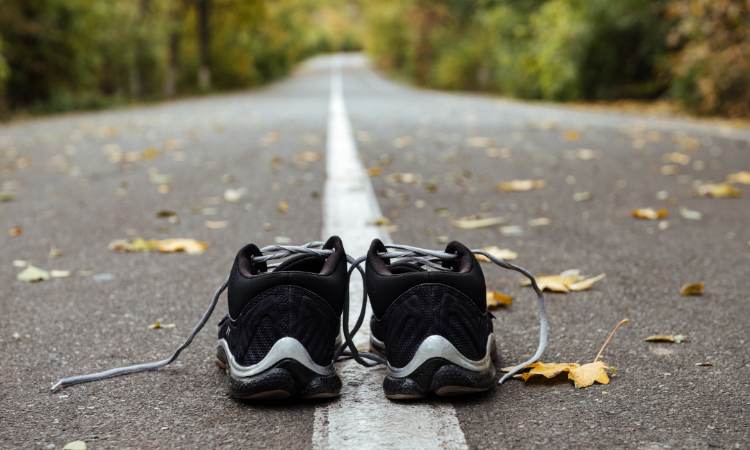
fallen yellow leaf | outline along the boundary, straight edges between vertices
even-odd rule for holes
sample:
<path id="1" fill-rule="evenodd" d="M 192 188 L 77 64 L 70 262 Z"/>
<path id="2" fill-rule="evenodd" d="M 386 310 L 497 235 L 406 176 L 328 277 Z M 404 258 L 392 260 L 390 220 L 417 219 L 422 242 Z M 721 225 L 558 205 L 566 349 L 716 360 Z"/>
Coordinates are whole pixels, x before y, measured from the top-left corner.
<path id="1" fill-rule="evenodd" d="M 518 254 L 512 250 L 500 248 L 494 245 L 492 246 L 483 247 L 482 250 L 483 250 L 491 255 L 496 258 L 504 260 L 513 260 L 517 258 Z M 490 262 L 490 259 L 483 255 L 479 254 L 475 256 L 477 260 L 483 262 Z"/>
<path id="2" fill-rule="evenodd" d="M 703 295 L 705 287 L 703 282 L 699 282 L 695 283 L 689 283 L 682 286 L 680 290 L 680 295 L 685 296 L 698 296 Z"/>
<path id="3" fill-rule="evenodd" d="M 173 323 L 162 323 L 161 321 L 157 320 L 157 321 L 150 325 L 149 326 L 150 329 L 173 329 L 177 326 Z"/>
<path id="4" fill-rule="evenodd" d="M 372 177 L 376 177 L 382 174 L 383 170 L 383 168 L 379 166 L 374 166 L 367 168 L 367 172 L 368 176 Z"/>
<path id="5" fill-rule="evenodd" d="M 575 130 L 565 130 L 563 134 L 563 137 L 565 141 L 575 141 L 580 140 L 581 136 L 581 133 Z"/>
<path id="6" fill-rule="evenodd" d="M 298 162 L 305 163 L 309 163 L 321 161 L 324 158 L 320 152 L 312 151 L 302 151 L 304 152 L 297 153 L 294 158 Z"/>
<path id="7" fill-rule="evenodd" d="M 278 202 L 277 207 L 277 211 L 282 214 L 285 214 L 289 209 L 289 203 L 283 200 Z"/>
<path id="8" fill-rule="evenodd" d="M 696 190 L 700 196 L 718 198 L 736 198 L 741 197 L 743 191 L 728 183 L 709 183 L 697 186 Z"/>
<path id="9" fill-rule="evenodd" d="M 111 242 L 108 246 L 110 250 L 121 253 L 126 252 L 143 252 L 158 251 L 164 253 L 171 253 L 184 252 L 190 254 L 201 254 L 207 249 L 208 245 L 207 243 L 193 239 L 181 238 L 177 238 L 158 240 L 146 240 L 142 238 L 137 238 L 131 241 L 123 240 L 116 240 Z"/>
<path id="10" fill-rule="evenodd" d="M 41 269 L 30 264 L 28 264 L 23 271 L 20 272 L 17 276 L 17 280 L 31 283 L 36 282 L 48 280 L 51 277 L 48 271 Z"/>
<path id="11" fill-rule="evenodd" d="M 501 182 L 497 184 L 497 189 L 503 192 L 523 192 L 527 191 L 540 189 L 545 186 L 545 180 L 534 180 L 528 179 L 522 180 L 518 179 L 505 182 Z"/>
<path id="12" fill-rule="evenodd" d="M 681 343 L 685 341 L 687 337 L 683 335 L 652 335 L 645 338 L 645 341 L 650 342 L 656 342 L 677 343 Z"/>
<path id="13" fill-rule="evenodd" d="M 639 208 L 631 211 L 631 215 L 635 218 L 645 220 L 657 220 L 662 219 L 668 217 L 669 213 L 668 210 L 663 208 L 656 210 L 652 208 Z"/>
<path id="14" fill-rule="evenodd" d="M 539 361 L 527 366 L 530 370 L 521 374 L 521 379 L 524 381 L 528 381 L 528 379 L 536 375 L 543 376 L 548 379 L 554 378 L 563 373 L 569 373 L 571 369 L 579 367 L 579 364 L 575 363 L 546 363 Z"/>
<path id="15" fill-rule="evenodd" d="M 498 291 L 486 291 L 486 304 L 489 309 L 497 309 L 498 307 L 511 306 L 512 304 L 513 298 L 506 294 L 502 293 Z"/>
<path id="16" fill-rule="evenodd" d="M 666 162 L 678 164 L 683 165 L 688 165 L 691 159 L 689 155 L 683 153 L 677 152 L 672 152 L 664 155 L 662 159 Z"/>
<path id="17" fill-rule="evenodd" d="M 750 171 L 743 171 L 734 173 L 727 176 L 727 182 L 732 183 L 745 184 L 750 185 Z"/>
<path id="18" fill-rule="evenodd" d="M 568 374 L 568 379 L 572 380 L 576 388 L 587 388 L 595 383 L 605 384 L 609 384 L 610 380 L 608 375 L 609 367 L 601 361 L 596 361 L 584 364 L 577 367 L 571 368 Z"/>
<path id="19" fill-rule="evenodd" d="M 573 363 L 554 363 L 534 362 L 525 368 L 527 371 L 516 376 L 526 381 L 537 375 L 550 379 L 567 372 L 567 378 L 573 382 L 576 388 L 585 388 L 591 386 L 595 383 L 606 384 L 610 383 L 609 374 L 612 370 L 608 365 L 599 359 L 608 344 L 620 326 L 628 322 L 628 319 L 623 319 L 615 326 L 606 339 L 592 362 L 583 364 Z M 502 371 L 507 372 L 513 368 L 503 368 Z"/>
<path id="20" fill-rule="evenodd" d="M 606 274 L 602 273 L 602 274 L 573 283 L 568 286 L 568 289 L 575 292 L 589 290 L 593 285 L 593 284 L 605 278 Z"/>
<path id="21" fill-rule="evenodd" d="M 600 274 L 596 276 L 588 278 L 582 276 L 578 270 L 569 270 L 557 275 L 543 275 L 536 277 L 537 283 L 541 290 L 559 293 L 567 293 L 571 291 L 584 291 L 589 289 L 597 282 L 604 278 L 606 274 Z M 523 279 L 520 283 L 524 286 L 531 286 L 531 282 L 527 279 Z"/>
<path id="22" fill-rule="evenodd" d="M 504 223 L 504 219 L 501 217 L 477 218 L 471 217 L 464 217 L 453 221 L 453 224 L 457 227 L 463 229 L 470 229 L 468 230 L 483 228 L 498 225 Z"/>
<path id="23" fill-rule="evenodd" d="M 188 254 L 201 254 L 207 249 L 208 245 L 207 243 L 192 239 L 178 238 L 171 239 L 156 240 L 156 248 L 159 252 L 166 253 L 173 253 L 184 252 Z"/>
<path id="24" fill-rule="evenodd" d="M 66 444 L 65 445 L 62 450 L 87 450 L 87 445 L 84 441 L 78 440 L 77 441 L 73 441 Z"/>

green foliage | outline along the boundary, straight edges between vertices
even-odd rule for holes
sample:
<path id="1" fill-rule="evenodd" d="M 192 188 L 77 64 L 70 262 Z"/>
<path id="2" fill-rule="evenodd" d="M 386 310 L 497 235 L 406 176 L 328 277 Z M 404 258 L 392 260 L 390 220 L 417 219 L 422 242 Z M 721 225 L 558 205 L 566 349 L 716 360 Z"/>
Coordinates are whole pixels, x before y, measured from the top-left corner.
<path id="1" fill-rule="evenodd" d="M 653 98 L 668 95 L 685 101 L 699 111 L 739 114 L 743 109 L 733 97 L 743 98 L 742 105 L 750 105 L 747 95 L 750 90 L 750 48 L 748 3 L 743 0 L 491 0 L 407 0 L 384 0 L 367 4 L 365 46 L 378 66 L 421 84 L 442 88 L 490 90 L 517 97 L 562 100 L 590 99 Z M 668 46 L 669 38 L 677 32 L 678 45 Z M 743 59 L 733 67 L 729 61 Z"/>
<path id="2" fill-rule="evenodd" d="M 208 89 L 237 88 L 261 84 L 286 73 L 300 60 L 316 52 L 358 48 L 359 36 L 353 18 L 357 13 L 357 5 L 340 0 L 2 0 L 0 19 L 0 112 L 4 103 L 9 110 L 54 111 L 79 108 L 95 108 L 132 100 L 159 98 Z M 200 17 L 206 17 L 207 33 L 202 35 L 198 24 Z"/>
<path id="3" fill-rule="evenodd" d="M 721 114 L 732 116 L 750 116 L 750 2 L 739 0 L 675 0 L 670 3 L 667 13 L 677 24 L 669 33 L 668 40 L 674 50 L 671 60 L 675 77 L 671 89 L 672 95 L 700 113 Z"/>

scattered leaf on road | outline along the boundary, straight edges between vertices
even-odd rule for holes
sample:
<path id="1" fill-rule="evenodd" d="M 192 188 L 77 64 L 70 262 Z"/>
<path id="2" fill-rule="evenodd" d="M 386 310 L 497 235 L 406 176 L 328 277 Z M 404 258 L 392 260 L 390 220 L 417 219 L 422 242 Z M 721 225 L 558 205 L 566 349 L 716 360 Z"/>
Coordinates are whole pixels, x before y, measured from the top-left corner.
<path id="1" fill-rule="evenodd" d="M 563 133 L 563 137 L 565 141 L 576 141 L 580 140 L 581 136 L 581 132 L 574 130 L 565 130 Z"/>
<path id="2" fill-rule="evenodd" d="M 48 271 L 41 269 L 30 264 L 28 264 L 25 269 L 18 274 L 16 278 L 20 281 L 29 282 L 36 282 L 48 280 L 51 277 Z"/>
<path id="3" fill-rule="evenodd" d="M 677 152 L 672 152 L 664 155 L 663 158 L 664 162 L 672 163 L 682 165 L 688 165 L 691 159 L 689 155 L 683 153 Z"/>
<path id="4" fill-rule="evenodd" d="M 304 152 L 296 153 L 294 157 L 297 162 L 308 163 L 317 162 L 322 160 L 323 156 L 320 152 L 312 151 L 302 151 Z"/>
<path id="5" fill-rule="evenodd" d="M 523 228 L 519 226 L 515 225 L 507 225 L 509 226 L 504 226 L 500 227 L 500 232 L 505 236 L 519 236 L 523 234 Z"/>
<path id="6" fill-rule="evenodd" d="M 592 196 L 591 192 L 583 191 L 581 192 L 576 192 L 573 197 L 574 201 L 578 202 L 582 202 L 591 200 Z"/>
<path id="7" fill-rule="evenodd" d="M 483 228 L 498 225 L 505 222 L 502 217 L 492 217 L 484 218 L 468 217 L 464 217 L 454 220 L 453 223 L 455 226 L 461 229 L 466 229 L 470 230 Z"/>
<path id="8" fill-rule="evenodd" d="M 149 324 L 149 328 L 154 330 L 159 329 L 173 329 L 177 326 L 173 323 L 162 323 L 161 321 L 157 320 L 157 321 L 150 325 Z"/>
<path id="9" fill-rule="evenodd" d="M 0 202 L 9 202 L 14 200 L 16 195 L 10 192 L 0 192 Z"/>
<path id="10" fill-rule="evenodd" d="M 669 216 L 669 211 L 663 208 L 656 210 L 652 208 L 639 208 L 631 211 L 631 216 L 638 219 L 647 220 L 657 220 L 665 218 Z"/>
<path id="11" fill-rule="evenodd" d="M 518 179 L 505 182 L 501 182 L 497 184 L 497 189 L 503 192 L 523 192 L 533 190 L 542 189 L 545 185 L 544 180 Z"/>
<path id="12" fill-rule="evenodd" d="M 619 327 L 628 322 L 628 319 L 623 319 L 615 326 L 606 339 L 592 362 L 583 364 L 573 363 L 547 363 L 539 361 L 531 364 L 527 367 L 528 371 L 521 373 L 518 377 L 526 381 L 535 376 L 542 376 L 548 379 L 554 378 L 562 374 L 567 373 L 567 378 L 573 382 L 576 388 L 584 388 L 592 386 L 594 383 L 605 384 L 610 384 L 609 374 L 612 370 L 607 364 L 600 360 L 601 355 Z M 504 368 L 503 371 L 507 372 L 511 368 Z"/>
<path id="13" fill-rule="evenodd" d="M 146 240 L 142 238 L 136 238 L 131 241 L 123 240 L 118 240 L 112 241 L 109 245 L 109 249 L 116 252 L 144 252 L 157 251 L 163 253 L 177 253 L 182 252 L 190 254 L 201 254 L 207 249 L 208 244 L 204 242 L 186 238 L 176 238 L 157 240 Z"/>
<path id="14" fill-rule="evenodd" d="M 650 342 L 676 343 L 680 343 L 684 342 L 687 338 L 683 335 L 652 335 L 645 338 L 645 341 Z"/>
<path id="15" fill-rule="evenodd" d="M 22 235 L 23 233 L 23 228 L 20 226 L 12 226 L 8 231 L 9 236 L 12 237 L 18 237 Z"/>
<path id="16" fill-rule="evenodd" d="M 702 214 L 701 212 L 684 207 L 681 207 L 679 211 L 681 216 L 686 219 L 689 220 L 701 220 L 702 218 Z"/>
<path id="17" fill-rule="evenodd" d="M 372 166 L 368 168 L 367 169 L 367 173 L 369 177 L 376 177 L 381 175 L 383 171 L 383 168 L 379 166 Z"/>
<path id="18" fill-rule="evenodd" d="M 69 270 L 52 270 L 49 272 L 52 278 L 62 278 L 69 277 L 71 273 Z"/>
<path id="19" fill-rule="evenodd" d="M 541 290 L 559 293 L 567 293 L 573 291 L 584 291 L 589 289 L 597 282 L 605 278 L 606 274 L 603 273 L 596 276 L 587 278 L 581 275 L 578 270 L 569 270 L 557 275 L 544 275 L 536 277 L 537 283 Z M 531 282 L 527 279 L 523 279 L 520 283 L 524 286 L 531 286 Z"/>
<path id="20" fill-rule="evenodd" d="M 732 183 L 745 184 L 750 185 L 750 171 L 743 171 L 734 173 L 727 176 L 727 182 Z"/>
<path id="21" fill-rule="evenodd" d="M 287 213 L 289 209 L 289 205 L 287 201 L 282 200 L 277 203 L 277 211 L 282 214 L 283 214 Z"/>
<path id="22" fill-rule="evenodd" d="M 538 218 L 531 219 L 528 221 L 528 225 L 532 227 L 537 227 L 550 225 L 551 221 L 549 218 L 544 217 L 540 217 Z"/>
<path id="23" fill-rule="evenodd" d="M 736 198 L 741 197 L 743 191 L 728 183 L 708 183 L 699 185 L 696 187 L 697 192 L 700 196 L 716 198 Z"/>
<path id="24" fill-rule="evenodd" d="M 537 361 L 528 366 L 530 370 L 521 374 L 520 378 L 524 381 L 528 381 L 528 379 L 534 376 L 543 376 L 548 379 L 551 379 L 556 377 L 563 373 L 569 373 L 572 368 L 580 365 L 576 363 L 548 363 Z M 503 370 L 507 371 L 511 368 L 503 369 Z"/>
<path id="25" fill-rule="evenodd" d="M 228 221 L 212 221 L 208 220 L 204 222 L 206 227 L 210 229 L 221 229 L 225 228 L 228 224 Z"/>
<path id="26" fill-rule="evenodd" d="M 596 383 L 608 385 L 610 381 L 608 374 L 609 368 L 603 361 L 595 361 L 593 362 L 584 364 L 570 369 L 568 376 L 569 379 L 573 381 L 576 388 L 586 388 Z"/>
<path id="27" fill-rule="evenodd" d="M 685 296 L 698 296 L 703 295 L 705 287 L 703 282 L 699 282 L 695 283 L 689 283 L 682 286 L 680 290 L 680 295 Z"/>
<path id="28" fill-rule="evenodd" d="M 486 291 L 486 304 L 489 309 L 496 309 L 500 307 L 511 306 L 512 304 L 513 298 L 506 294 L 502 293 L 498 291 Z"/>
<path id="29" fill-rule="evenodd" d="M 513 260 L 517 258 L 518 254 L 512 250 L 500 248 L 494 245 L 492 246 L 483 247 L 482 250 L 483 250 L 491 255 L 496 258 L 504 260 Z M 488 258 L 480 254 L 475 256 L 477 260 L 483 262 L 490 262 L 489 258 Z"/>
<path id="30" fill-rule="evenodd" d="M 66 444 L 65 445 L 62 449 L 63 450 L 87 450 L 87 445 L 84 441 L 78 440 L 77 441 L 73 441 Z"/>
<path id="31" fill-rule="evenodd" d="M 240 188 L 234 189 L 230 188 L 225 190 L 224 194 L 224 198 L 226 202 L 234 203 L 238 202 L 245 196 L 247 191 L 246 188 Z"/>

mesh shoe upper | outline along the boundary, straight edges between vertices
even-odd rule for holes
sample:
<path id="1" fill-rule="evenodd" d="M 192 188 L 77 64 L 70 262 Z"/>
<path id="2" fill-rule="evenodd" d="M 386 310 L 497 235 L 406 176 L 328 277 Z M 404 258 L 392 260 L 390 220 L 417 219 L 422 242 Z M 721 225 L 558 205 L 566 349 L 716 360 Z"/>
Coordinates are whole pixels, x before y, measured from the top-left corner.
<path id="1" fill-rule="evenodd" d="M 228 284 L 229 313 L 221 322 L 219 328 L 219 339 L 226 339 L 235 360 L 245 366 L 255 364 L 264 358 L 276 341 L 284 337 L 292 337 L 304 345 L 311 357 L 317 364 L 328 365 L 333 359 L 336 338 L 339 332 L 340 318 L 348 287 L 346 280 L 346 258 L 341 239 L 333 236 L 322 248 L 335 250 L 329 257 L 304 254 L 293 256 L 271 270 L 263 263 L 254 262 L 253 256 L 260 256 L 261 252 L 253 243 L 240 250 L 233 265 Z"/>
<path id="2" fill-rule="evenodd" d="M 386 250 L 381 241 L 374 240 L 367 257 L 366 276 L 367 289 L 372 307 L 371 329 L 374 337 L 385 344 L 387 359 L 392 366 L 401 367 L 408 363 L 423 340 L 432 335 L 440 335 L 446 338 L 465 356 L 472 359 L 479 359 L 485 355 L 487 339 L 492 332 L 491 316 L 486 309 L 486 291 L 484 278 L 480 265 L 469 249 L 457 242 L 449 243 L 445 252 L 457 254 L 456 258 L 443 264 L 447 271 L 427 270 L 411 263 L 393 263 L 377 254 Z"/>

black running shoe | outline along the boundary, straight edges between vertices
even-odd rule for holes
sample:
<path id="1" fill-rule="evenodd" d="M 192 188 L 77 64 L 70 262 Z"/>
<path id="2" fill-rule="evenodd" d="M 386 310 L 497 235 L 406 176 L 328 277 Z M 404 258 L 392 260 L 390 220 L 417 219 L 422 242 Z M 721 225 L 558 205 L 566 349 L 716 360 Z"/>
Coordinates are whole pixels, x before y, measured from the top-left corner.
<path id="1" fill-rule="evenodd" d="M 228 314 L 219 324 L 217 362 L 227 372 L 231 396 L 239 399 L 326 398 L 338 396 L 342 384 L 334 366 L 342 309 L 348 292 L 346 255 L 341 240 L 333 236 L 320 248 L 291 252 L 288 246 L 265 247 L 266 255 L 254 244 L 246 245 L 237 255 L 228 282 Z M 274 268 L 267 262 L 281 258 L 286 258 Z"/>
<path id="2" fill-rule="evenodd" d="M 420 399 L 432 393 L 442 396 L 449 396 L 490 390 L 494 387 L 496 371 L 494 364 L 495 346 L 491 314 L 487 311 L 485 280 L 480 265 L 471 251 L 459 242 L 451 242 L 444 252 L 432 252 L 419 249 L 419 253 L 412 253 L 407 246 L 386 246 L 378 239 L 372 242 L 366 261 L 366 285 L 373 312 L 371 319 L 371 348 L 387 358 L 387 372 L 383 385 L 386 396 L 391 399 Z"/>

